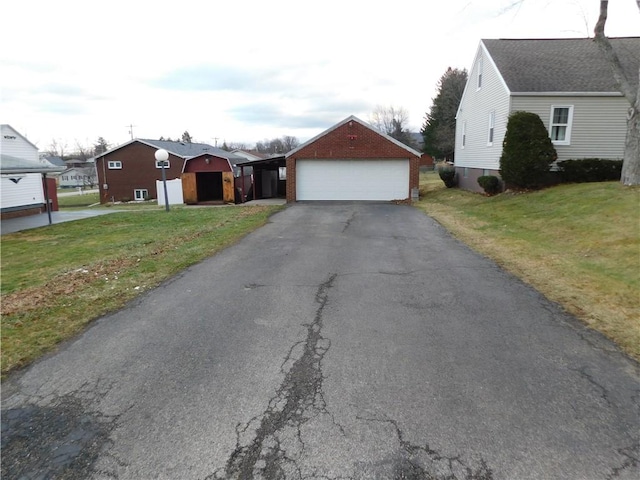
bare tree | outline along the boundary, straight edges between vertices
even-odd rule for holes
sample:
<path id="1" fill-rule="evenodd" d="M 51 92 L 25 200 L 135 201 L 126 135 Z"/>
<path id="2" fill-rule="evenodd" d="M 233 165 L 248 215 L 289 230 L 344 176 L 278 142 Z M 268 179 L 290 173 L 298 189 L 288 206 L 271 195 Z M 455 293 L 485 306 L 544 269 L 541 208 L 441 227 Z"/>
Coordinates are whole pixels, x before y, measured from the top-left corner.
<path id="1" fill-rule="evenodd" d="M 299 142 L 297 138 L 292 136 L 283 136 L 282 139 L 284 150 L 283 154 L 284 153 L 288 152 L 298 147 L 299 146 Z"/>
<path id="2" fill-rule="evenodd" d="M 639 81 L 634 88 L 632 83 L 626 75 L 619 59 L 609 40 L 605 35 L 604 30 L 607 18 L 608 8 L 608 0 L 601 0 L 599 17 L 594 29 L 595 41 L 611 68 L 619 89 L 630 104 L 627 114 L 627 130 L 621 178 L 622 185 L 640 185 L 640 67 L 638 74 Z M 636 0 L 637 5 L 640 11 L 640 0 Z"/>
<path id="3" fill-rule="evenodd" d="M 382 132 L 410 147 L 417 148 L 407 127 L 409 119 L 409 114 L 405 108 L 391 106 L 387 107 L 377 106 L 369 117 L 369 123 Z"/>
<path id="4" fill-rule="evenodd" d="M 51 156 L 58 157 L 64 160 L 65 158 L 65 153 L 67 145 L 61 141 L 57 141 L 56 139 L 52 139 L 50 146 L 46 153 Z"/>

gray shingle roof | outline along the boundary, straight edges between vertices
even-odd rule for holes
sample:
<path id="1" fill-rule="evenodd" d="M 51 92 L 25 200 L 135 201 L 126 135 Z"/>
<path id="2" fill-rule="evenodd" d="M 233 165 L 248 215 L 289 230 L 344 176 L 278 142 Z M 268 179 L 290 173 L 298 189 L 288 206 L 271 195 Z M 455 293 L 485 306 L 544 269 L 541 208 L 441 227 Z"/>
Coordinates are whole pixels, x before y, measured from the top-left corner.
<path id="1" fill-rule="evenodd" d="M 619 92 L 610 68 L 592 37 L 578 39 L 482 39 L 484 44 L 512 93 L 519 92 Z M 638 70 L 640 63 L 640 37 L 627 37 L 623 38 L 610 38 L 613 47 L 620 59 L 628 79 L 634 86 L 638 86 Z"/>
<path id="2" fill-rule="evenodd" d="M 233 154 L 224 150 L 207 144 L 170 141 L 164 141 L 149 139 L 141 139 L 139 140 L 155 146 L 158 148 L 162 148 L 172 153 L 182 157 L 187 158 L 207 153 L 225 158 L 243 160 L 244 158 Z"/>

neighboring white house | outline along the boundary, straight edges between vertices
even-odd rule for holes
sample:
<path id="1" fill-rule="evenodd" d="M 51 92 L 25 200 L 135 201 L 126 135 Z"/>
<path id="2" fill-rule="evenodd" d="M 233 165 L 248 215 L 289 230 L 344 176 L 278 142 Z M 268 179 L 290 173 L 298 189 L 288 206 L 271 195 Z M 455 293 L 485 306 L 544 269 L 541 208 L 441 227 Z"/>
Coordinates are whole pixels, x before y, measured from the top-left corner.
<path id="1" fill-rule="evenodd" d="M 89 164 L 84 167 L 72 167 L 61 172 L 58 178 L 58 185 L 62 188 L 94 188 L 97 184 L 97 172 L 94 164 Z"/>
<path id="2" fill-rule="evenodd" d="M 38 153 L 38 148 L 9 125 L 3 123 L 0 127 L 0 212 L 3 216 L 14 215 L 24 212 L 37 213 L 46 205 L 43 181 L 43 176 L 56 174 L 64 170 L 47 162 L 41 162 Z M 55 191 L 51 193 L 55 195 Z"/>
<path id="3" fill-rule="evenodd" d="M 626 134 L 626 116 L 629 105 L 617 88 L 611 69 L 593 40 L 589 38 L 569 39 L 484 39 L 480 41 L 456 117 L 455 165 L 460 188 L 481 191 L 476 179 L 483 175 L 499 175 L 502 146 L 509 115 L 516 111 L 529 111 L 539 115 L 550 134 L 558 155 L 558 161 L 585 158 L 622 159 Z M 640 37 L 609 38 L 631 81 L 637 87 L 640 56 Z"/>

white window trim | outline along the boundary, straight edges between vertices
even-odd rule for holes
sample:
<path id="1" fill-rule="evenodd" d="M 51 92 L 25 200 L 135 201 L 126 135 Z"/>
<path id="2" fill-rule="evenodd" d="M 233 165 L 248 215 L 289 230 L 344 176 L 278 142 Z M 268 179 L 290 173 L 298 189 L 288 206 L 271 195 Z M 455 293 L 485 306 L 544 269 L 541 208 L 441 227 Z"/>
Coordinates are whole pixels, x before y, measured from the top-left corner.
<path id="1" fill-rule="evenodd" d="M 549 126 L 549 130 L 548 130 L 550 138 L 552 138 L 552 143 L 555 145 L 571 145 L 571 137 L 573 118 L 573 113 L 574 105 L 551 105 L 550 113 Z M 568 108 L 568 117 L 566 127 L 565 136 L 565 140 L 553 140 L 552 135 L 553 128 L 556 124 L 553 123 L 554 111 L 557 108 Z M 563 125 L 562 123 L 557 125 Z"/>
<path id="2" fill-rule="evenodd" d="M 483 58 L 481 55 L 478 60 L 478 67 L 476 83 L 476 91 L 480 90 L 482 88 L 483 72 Z"/>
<path id="3" fill-rule="evenodd" d="M 134 200 L 137 201 L 144 201 L 147 197 L 148 199 L 148 189 L 134 189 Z M 142 192 L 141 198 L 138 198 L 140 195 L 137 193 Z"/>
<path id="4" fill-rule="evenodd" d="M 122 169 L 122 162 L 120 161 L 108 161 L 108 169 Z"/>
<path id="5" fill-rule="evenodd" d="M 467 122 L 468 121 L 464 120 L 462 122 L 461 143 L 461 147 L 463 150 L 466 146 L 466 132 Z"/>
<path id="6" fill-rule="evenodd" d="M 489 111 L 488 127 L 487 138 L 487 146 L 492 146 L 495 139 L 495 111 L 491 111 L 490 113 Z"/>
<path id="7" fill-rule="evenodd" d="M 157 169 L 161 169 L 162 167 L 162 161 L 156 160 L 156 167 Z M 164 161 L 165 165 L 165 169 L 171 168 L 170 167 L 170 160 L 166 159 L 168 160 Z"/>

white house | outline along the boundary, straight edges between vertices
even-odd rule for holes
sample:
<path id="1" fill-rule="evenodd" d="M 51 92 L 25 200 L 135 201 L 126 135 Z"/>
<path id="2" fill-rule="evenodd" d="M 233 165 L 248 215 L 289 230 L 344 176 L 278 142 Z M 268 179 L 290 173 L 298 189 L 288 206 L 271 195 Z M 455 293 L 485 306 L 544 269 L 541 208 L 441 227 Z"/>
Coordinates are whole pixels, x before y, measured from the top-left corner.
<path id="1" fill-rule="evenodd" d="M 3 218 L 41 212 L 46 205 L 44 184 L 43 177 L 61 172 L 64 168 L 57 167 L 49 163 L 40 161 L 37 147 L 9 125 L 3 123 L 0 127 L 0 213 Z M 55 182 L 50 182 L 53 192 L 48 192 L 50 200 L 55 194 Z"/>
<path id="2" fill-rule="evenodd" d="M 58 178 L 58 185 L 62 188 L 92 188 L 97 185 L 97 174 L 95 164 L 88 164 L 88 166 L 82 167 L 74 167 L 68 168 L 62 172 L 60 174 Z"/>
<path id="3" fill-rule="evenodd" d="M 622 159 L 626 133 L 626 116 L 629 105 L 617 88 L 612 72 L 593 40 L 589 38 L 569 39 L 485 39 L 480 41 L 456 117 L 455 165 L 460 188 L 481 191 L 476 179 L 483 175 L 499 175 L 502 146 L 509 115 L 516 111 L 528 111 L 538 114 L 548 130 L 560 160 L 586 158 Z M 628 77 L 637 87 L 639 66 L 640 36 L 639 37 L 609 38 L 624 67 Z"/>

